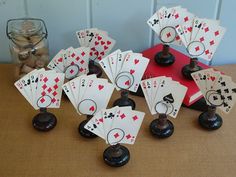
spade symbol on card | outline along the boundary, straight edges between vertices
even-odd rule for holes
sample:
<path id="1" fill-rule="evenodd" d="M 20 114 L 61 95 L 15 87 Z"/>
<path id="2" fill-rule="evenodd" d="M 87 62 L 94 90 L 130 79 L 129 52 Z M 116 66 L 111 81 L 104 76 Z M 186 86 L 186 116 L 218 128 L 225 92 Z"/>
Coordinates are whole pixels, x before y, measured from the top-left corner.
<path id="1" fill-rule="evenodd" d="M 228 100 L 232 100 L 232 96 L 228 96 L 227 98 Z"/>
<path id="2" fill-rule="evenodd" d="M 229 93 L 229 90 L 228 89 L 224 89 L 224 90 L 225 93 Z"/>
<path id="3" fill-rule="evenodd" d="M 174 99 L 171 93 L 163 97 L 163 100 L 167 102 L 172 103 L 174 102 Z"/>
<path id="4" fill-rule="evenodd" d="M 219 99 L 218 98 L 217 96 L 213 96 L 213 99 L 214 101 Z"/>
<path id="5" fill-rule="evenodd" d="M 222 86 L 226 86 L 226 83 L 225 82 L 221 82 L 221 83 Z"/>
<path id="6" fill-rule="evenodd" d="M 221 94 L 221 90 L 219 89 L 218 88 L 217 93 Z"/>

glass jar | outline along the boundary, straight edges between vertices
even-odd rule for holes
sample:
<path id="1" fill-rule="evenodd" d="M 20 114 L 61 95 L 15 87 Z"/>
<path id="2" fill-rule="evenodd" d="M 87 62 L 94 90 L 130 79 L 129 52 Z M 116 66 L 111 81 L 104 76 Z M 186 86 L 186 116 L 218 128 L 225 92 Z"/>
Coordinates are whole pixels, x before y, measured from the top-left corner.
<path id="1" fill-rule="evenodd" d="M 46 25 L 42 19 L 28 18 L 20 18 L 18 19 L 12 19 L 8 20 L 6 30 L 7 35 L 10 41 L 10 45 L 9 45 L 11 56 L 13 61 L 16 65 L 15 74 L 16 80 L 35 69 L 39 69 L 47 66 L 49 59 L 49 52 L 47 36 L 48 36 Z"/>

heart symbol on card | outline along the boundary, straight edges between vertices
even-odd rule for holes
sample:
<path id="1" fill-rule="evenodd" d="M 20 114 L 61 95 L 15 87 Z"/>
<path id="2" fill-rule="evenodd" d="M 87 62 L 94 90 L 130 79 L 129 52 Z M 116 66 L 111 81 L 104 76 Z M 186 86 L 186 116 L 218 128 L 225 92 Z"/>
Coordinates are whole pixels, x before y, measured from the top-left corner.
<path id="1" fill-rule="evenodd" d="M 98 52 L 98 51 L 94 52 L 94 53 L 97 57 L 99 53 Z"/>
<path id="2" fill-rule="evenodd" d="M 103 122 L 103 118 L 101 118 L 100 117 L 99 122 Z"/>
<path id="3" fill-rule="evenodd" d="M 106 43 L 103 41 L 101 41 L 101 45 L 104 45 Z"/>
<path id="4" fill-rule="evenodd" d="M 95 40 L 95 45 L 98 45 L 100 43 L 96 41 Z"/>
<path id="5" fill-rule="evenodd" d="M 104 52 L 104 51 L 99 54 L 103 55 L 106 54 Z"/>
<path id="6" fill-rule="evenodd" d="M 101 40 L 103 38 L 100 36 L 98 36 L 98 40 Z"/>
<path id="7" fill-rule="evenodd" d="M 93 107 L 92 105 L 89 109 L 89 111 L 94 111 L 95 109 L 94 105 Z"/>
<path id="8" fill-rule="evenodd" d="M 137 59 L 135 59 L 134 62 L 136 64 L 140 61 Z"/>
<path id="9" fill-rule="evenodd" d="M 107 50 L 109 48 L 106 46 L 104 46 L 104 50 Z"/>
<path id="10" fill-rule="evenodd" d="M 107 45 L 110 45 L 112 43 L 109 41 L 107 41 Z"/>
<path id="11" fill-rule="evenodd" d="M 62 62 L 63 60 L 64 59 L 60 58 L 59 57 L 58 62 Z"/>
<path id="12" fill-rule="evenodd" d="M 212 76 L 209 78 L 213 81 L 216 79 L 214 78 L 216 77 Z"/>
<path id="13" fill-rule="evenodd" d="M 132 74 L 136 71 L 132 69 L 131 69 L 130 72 L 130 74 Z"/>
<path id="14" fill-rule="evenodd" d="M 100 55 L 97 59 L 100 61 L 102 58 Z"/>
<path id="15" fill-rule="evenodd" d="M 187 29 L 190 33 L 192 31 L 192 27 L 188 27 Z"/>
<path id="16" fill-rule="evenodd" d="M 95 47 L 94 47 L 90 49 L 93 51 L 95 51 Z"/>
<path id="17" fill-rule="evenodd" d="M 105 87 L 102 85 L 100 85 L 98 86 L 99 90 L 101 90 Z"/>
<path id="18" fill-rule="evenodd" d="M 129 86 L 130 85 L 130 81 L 128 79 L 125 83 L 125 85 Z"/>

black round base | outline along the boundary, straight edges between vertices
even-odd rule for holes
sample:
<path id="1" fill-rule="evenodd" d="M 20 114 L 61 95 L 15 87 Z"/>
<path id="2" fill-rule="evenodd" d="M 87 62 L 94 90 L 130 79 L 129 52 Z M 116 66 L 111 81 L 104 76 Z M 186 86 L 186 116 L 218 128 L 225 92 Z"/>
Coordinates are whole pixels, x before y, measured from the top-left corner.
<path id="1" fill-rule="evenodd" d="M 208 130 L 214 130 L 218 129 L 222 126 L 223 122 L 222 117 L 217 114 L 215 114 L 215 119 L 210 120 L 209 121 L 207 112 L 203 112 L 205 113 L 201 113 L 198 119 L 200 125 L 204 128 Z"/>
<path id="2" fill-rule="evenodd" d="M 110 165 L 108 166 L 116 167 L 120 167 L 126 164 L 127 164 L 130 159 L 130 155 L 129 150 L 125 147 L 121 145 L 120 144 L 120 149 L 119 149 L 121 152 L 119 156 L 114 156 L 112 155 L 114 150 L 111 146 L 106 149 L 105 150 L 103 154 L 103 158 L 106 164 Z"/>
<path id="3" fill-rule="evenodd" d="M 194 69 L 189 66 L 191 65 L 186 65 L 182 68 L 182 72 L 181 70 L 183 76 L 187 79 L 189 80 L 193 80 L 192 76 L 190 75 L 193 73 L 201 70 L 203 69 L 199 66 L 196 66 Z"/>
<path id="4" fill-rule="evenodd" d="M 57 120 L 54 114 L 47 112 L 41 112 L 35 116 L 32 121 L 32 124 L 35 129 L 40 131 L 44 131 L 44 132 L 48 131 L 52 129 L 56 126 L 57 122 Z"/>
<path id="5" fill-rule="evenodd" d="M 175 61 L 175 59 L 174 54 L 173 56 L 170 52 L 169 55 L 170 56 L 165 57 L 167 56 L 163 57 L 162 52 L 158 52 L 155 56 L 155 62 L 159 65 L 164 66 L 168 66 L 172 65 Z"/>
<path id="6" fill-rule="evenodd" d="M 129 98 L 125 100 L 121 98 L 120 98 L 116 100 L 115 101 L 113 104 L 113 106 L 117 106 L 121 107 L 130 106 L 132 107 L 132 110 L 134 110 L 136 106 L 135 102 L 133 102 L 135 101 Z"/>
<path id="7" fill-rule="evenodd" d="M 95 64 L 89 63 L 89 71 L 88 75 L 95 74 L 96 74 L 97 78 L 100 78 L 102 75 L 102 69 L 94 63 Z"/>
<path id="8" fill-rule="evenodd" d="M 166 128 L 162 129 L 158 128 L 159 121 L 160 120 L 156 119 L 152 121 L 150 125 L 150 130 L 153 136 L 159 138 L 165 138 L 169 137 L 173 134 L 174 130 L 174 127 L 171 121 L 167 120 L 168 126 Z"/>
<path id="9" fill-rule="evenodd" d="M 95 138 L 98 136 L 84 128 L 85 125 L 87 124 L 88 120 L 85 120 L 83 121 L 79 124 L 78 131 L 81 136 L 87 138 L 92 138 L 90 139 Z"/>

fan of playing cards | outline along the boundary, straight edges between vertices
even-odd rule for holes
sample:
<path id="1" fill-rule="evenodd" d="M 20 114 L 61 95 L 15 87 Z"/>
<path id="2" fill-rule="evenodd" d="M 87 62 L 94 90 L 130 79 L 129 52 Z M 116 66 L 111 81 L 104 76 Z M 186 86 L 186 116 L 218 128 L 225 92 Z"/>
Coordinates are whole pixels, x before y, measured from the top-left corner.
<path id="1" fill-rule="evenodd" d="M 216 106 L 226 113 L 229 113 L 233 106 L 235 102 L 236 98 L 236 85 L 229 76 L 222 74 L 218 71 L 216 71 L 211 68 L 192 73 L 192 77 L 202 93 L 206 101 L 209 106 Z"/>
<path id="2" fill-rule="evenodd" d="M 177 33 L 176 32 L 175 27 L 176 27 L 184 22 L 186 22 L 191 21 L 191 20 L 194 16 L 193 14 L 187 11 L 188 10 L 181 7 L 182 6 L 178 6 L 176 7 L 168 8 L 164 7 L 160 8 L 147 22 L 150 27 L 156 32 L 162 43 L 169 44 L 171 43 L 177 45 L 181 45 L 181 41 Z"/>
<path id="3" fill-rule="evenodd" d="M 144 73 L 149 62 L 149 59 L 142 56 L 142 54 L 138 53 L 133 53 L 132 51 L 128 51 L 122 52 L 119 49 L 117 50 L 101 60 L 99 63 L 102 67 L 108 77 L 115 86 L 117 90 L 123 89 L 128 90 L 134 92 L 136 92 L 140 83 L 142 77 Z"/>
<path id="4" fill-rule="evenodd" d="M 90 48 L 86 47 L 82 47 L 74 49 L 73 47 L 70 47 L 65 50 L 64 49 L 60 50 L 47 66 L 48 68 L 56 71 L 61 73 L 65 73 L 66 80 L 67 79 L 72 79 L 80 75 L 87 74 L 88 72 L 88 68 L 89 56 Z"/>
<path id="5" fill-rule="evenodd" d="M 109 37 L 107 32 L 105 31 L 100 30 L 96 28 L 89 28 L 91 29 L 86 29 L 78 31 L 76 33 L 78 39 L 81 47 L 90 47 L 91 51 L 90 52 L 90 57 L 89 59 L 97 62 L 99 61 L 109 53 L 114 46 L 116 41 L 110 37 Z"/>
<path id="6" fill-rule="evenodd" d="M 86 129 L 97 135 L 107 141 L 105 142 L 109 144 L 114 145 L 118 143 L 130 144 L 134 144 L 136 138 L 143 120 L 145 113 L 137 111 L 132 110 L 131 107 L 119 107 L 117 106 L 110 109 L 104 109 L 96 113 L 85 126 Z"/>
<path id="7" fill-rule="evenodd" d="M 152 115 L 157 114 L 166 114 L 174 118 L 176 118 L 176 117 L 181 106 L 183 100 L 187 91 L 187 87 L 186 87 L 182 85 L 178 82 L 174 81 L 170 77 L 160 76 L 161 77 L 149 78 L 151 79 L 142 80 L 141 85 L 144 95 L 150 111 Z"/>
<path id="8" fill-rule="evenodd" d="M 44 69 L 40 69 L 38 70 L 34 70 L 26 75 L 22 78 L 15 82 L 15 85 L 20 92 L 26 99 L 36 110 L 40 108 L 59 108 L 60 106 L 62 91 L 62 86 L 64 82 L 64 73 L 58 73 L 54 71 L 45 71 Z"/>
<path id="9" fill-rule="evenodd" d="M 179 36 L 187 50 L 187 51 L 191 57 L 199 57 L 209 61 L 211 60 L 216 50 L 219 45 L 222 38 L 223 37 L 226 30 L 225 28 L 219 25 L 219 21 L 215 20 L 203 19 L 199 18 L 195 18 L 191 20 L 188 20 L 190 21 L 184 23 L 177 27 L 176 26 L 176 30 Z"/>
<path id="10" fill-rule="evenodd" d="M 105 79 L 96 78 L 96 75 L 82 75 L 68 82 L 62 86 L 63 89 L 66 94 L 76 110 L 79 114 L 94 115 L 94 114 L 102 109 L 106 108 L 114 89 L 114 86 Z"/>

